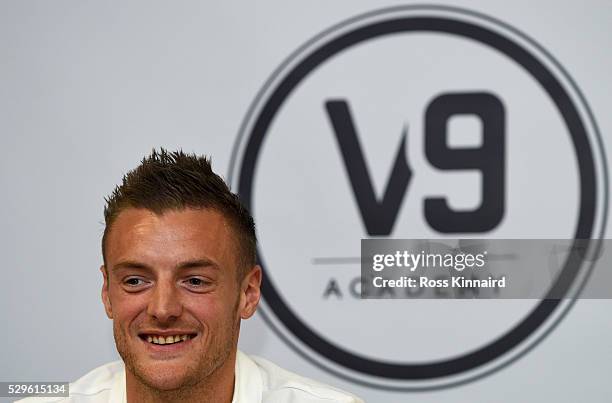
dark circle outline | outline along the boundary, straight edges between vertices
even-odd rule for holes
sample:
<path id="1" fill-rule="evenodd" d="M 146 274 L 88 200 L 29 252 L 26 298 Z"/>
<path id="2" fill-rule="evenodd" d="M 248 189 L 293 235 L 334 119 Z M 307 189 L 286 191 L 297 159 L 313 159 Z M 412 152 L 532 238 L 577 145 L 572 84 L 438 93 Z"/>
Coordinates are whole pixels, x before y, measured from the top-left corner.
<path id="1" fill-rule="evenodd" d="M 281 104 L 293 89 L 311 70 L 340 50 L 329 52 L 330 45 L 356 34 L 363 34 L 368 29 L 378 29 L 390 23 L 401 23 L 411 20 L 425 25 L 420 29 L 399 29 L 368 36 L 343 46 L 341 50 L 373 37 L 401 32 L 420 31 L 443 32 L 459 35 L 455 32 L 433 29 L 431 23 L 435 21 L 445 24 L 463 26 L 472 35 L 476 32 L 485 33 L 515 50 L 524 55 L 549 81 L 538 79 L 530 69 L 509 54 L 502 52 L 526 69 L 546 90 L 561 112 L 571 133 L 580 168 L 580 184 L 582 188 L 580 202 L 581 206 L 575 238 L 589 239 L 593 227 L 595 208 L 595 187 L 593 159 L 585 130 L 579 115 L 570 98 L 554 76 L 533 56 L 519 45 L 492 31 L 474 24 L 448 18 L 432 17 L 403 17 L 370 24 L 353 30 L 327 42 L 305 57 L 283 79 L 268 98 L 250 134 L 239 178 L 239 194 L 247 207 L 251 207 L 252 176 L 254 176 L 258 150 L 268 127 Z M 276 315 L 295 336 L 315 351 L 341 365 L 366 374 L 401 380 L 415 380 L 428 379 L 451 375 L 474 368 L 494 359 L 513 348 L 527 337 L 548 318 L 561 301 L 554 299 L 543 299 L 525 320 L 505 335 L 476 351 L 454 359 L 428 364 L 389 364 L 359 357 L 338 348 L 316 334 L 294 316 L 275 289 L 271 280 L 264 276 L 263 293 L 266 301 Z M 299 79 L 288 81 L 298 69 L 319 53 L 322 59 L 305 71 Z M 496 50 L 501 51 L 498 47 L 484 41 L 480 38 L 464 34 L 463 36 L 491 46 Z M 283 85 L 289 85 L 288 91 L 283 94 L 278 94 Z M 570 272 L 572 281 L 576 273 L 568 270 L 569 260 L 563 272 Z M 572 282 L 568 280 L 561 289 L 566 292 Z M 279 101 L 271 111 L 271 102 L 280 97 Z M 584 153 L 588 155 L 591 165 L 585 164 Z M 266 113 L 267 123 L 262 126 L 262 116 Z M 260 263 L 264 266 L 261 253 L 258 251 Z M 591 190 L 591 198 L 583 189 Z M 583 139 L 579 138 L 576 131 L 581 132 Z M 443 369 L 436 373 L 435 369 Z M 555 94 L 563 99 L 558 99 Z"/>

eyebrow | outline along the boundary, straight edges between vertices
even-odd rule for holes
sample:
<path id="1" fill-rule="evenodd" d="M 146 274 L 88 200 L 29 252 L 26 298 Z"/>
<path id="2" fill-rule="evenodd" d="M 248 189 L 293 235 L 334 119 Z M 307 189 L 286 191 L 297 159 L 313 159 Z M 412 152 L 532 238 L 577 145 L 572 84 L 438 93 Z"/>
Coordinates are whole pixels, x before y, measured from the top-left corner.
<path id="1" fill-rule="evenodd" d="M 182 262 L 175 267 L 179 269 L 204 268 L 208 267 L 212 268 L 216 270 L 220 270 L 218 264 L 211 260 L 205 258 L 201 259 L 190 260 Z M 120 269 L 131 269 L 148 270 L 152 270 L 151 266 L 137 261 L 126 260 L 118 263 L 113 266 L 112 270 L 114 271 Z"/>

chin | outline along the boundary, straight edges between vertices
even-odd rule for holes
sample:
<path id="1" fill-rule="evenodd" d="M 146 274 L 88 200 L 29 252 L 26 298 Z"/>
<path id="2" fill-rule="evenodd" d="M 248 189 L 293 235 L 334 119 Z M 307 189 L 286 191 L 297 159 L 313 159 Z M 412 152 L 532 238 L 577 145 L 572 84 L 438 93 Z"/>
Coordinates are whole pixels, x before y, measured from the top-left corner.
<path id="1" fill-rule="evenodd" d="M 155 365 L 152 365 L 145 368 L 137 368 L 134 375 L 150 388 L 161 391 L 170 391 L 182 388 L 191 384 L 196 381 L 185 372 L 186 368 L 184 365 L 173 365 L 169 363 L 164 363 L 162 362 Z"/>

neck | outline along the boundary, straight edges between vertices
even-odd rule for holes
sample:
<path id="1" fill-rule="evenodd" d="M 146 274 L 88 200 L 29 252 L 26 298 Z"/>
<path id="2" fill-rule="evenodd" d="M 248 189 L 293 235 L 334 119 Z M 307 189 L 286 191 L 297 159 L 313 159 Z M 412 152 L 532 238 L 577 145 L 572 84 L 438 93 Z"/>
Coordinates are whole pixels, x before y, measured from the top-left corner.
<path id="1" fill-rule="evenodd" d="M 126 391 L 128 403 L 172 403 L 177 402 L 189 403 L 193 402 L 204 403 L 231 403 L 234 392 L 234 385 L 236 352 L 234 351 L 228 358 L 225 363 L 195 385 L 191 385 L 172 390 L 158 390 L 144 383 L 126 368 Z"/>

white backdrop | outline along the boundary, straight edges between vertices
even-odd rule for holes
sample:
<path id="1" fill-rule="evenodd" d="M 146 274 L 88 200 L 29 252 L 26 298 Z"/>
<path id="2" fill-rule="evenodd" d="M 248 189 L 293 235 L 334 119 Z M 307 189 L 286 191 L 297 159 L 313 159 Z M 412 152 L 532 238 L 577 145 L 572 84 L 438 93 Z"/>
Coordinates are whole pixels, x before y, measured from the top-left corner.
<path id="1" fill-rule="evenodd" d="M 102 280 L 99 271 L 103 200 L 126 171 L 134 167 L 145 153 L 158 146 L 212 155 L 216 171 L 229 175 L 231 152 L 247 109 L 267 78 L 287 56 L 314 35 L 343 20 L 374 9 L 411 2 L 336 1 L 286 2 L 180 2 L 4 1 L 0 3 L 0 167 L 0 248 L 3 278 L 0 288 L 0 320 L 4 325 L 4 341 L 0 346 L 0 381 L 74 380 L 96 366 L 117 358 L 110 322 L 105 318 L 99 295 Z M 612 301 L 578 301 L 552 333 L 521 359 L 489 376 L 460 386 L 429 392 L 393 392 L 362 386 L 336 377 L 305 360 L 279 338 L 258 315 L 243 324 L 240 347 L 247 352 L 260 355 L 294 371 L 356 393 L 371 402 L 514 401 L 599 402 L 610 401 L 609 375 L 612 369 Z M 608 155 L 612 149 L 611 81 L 612 3 L 604 1 L 574 2 L 544 1 L 453 1 L 440 3 L 468 8 L 498 18 L 530 35 L 556 57 L 579 85 L 597 120 Z"/>

